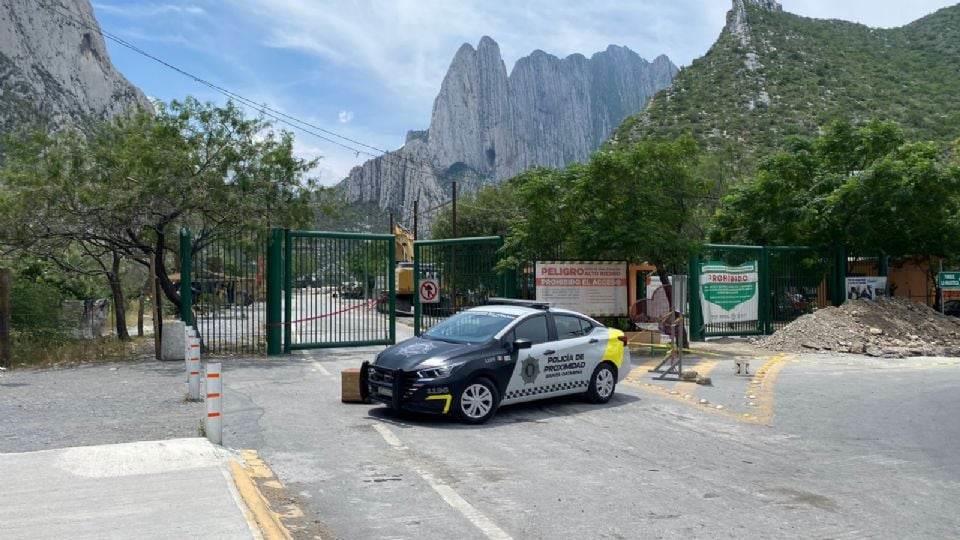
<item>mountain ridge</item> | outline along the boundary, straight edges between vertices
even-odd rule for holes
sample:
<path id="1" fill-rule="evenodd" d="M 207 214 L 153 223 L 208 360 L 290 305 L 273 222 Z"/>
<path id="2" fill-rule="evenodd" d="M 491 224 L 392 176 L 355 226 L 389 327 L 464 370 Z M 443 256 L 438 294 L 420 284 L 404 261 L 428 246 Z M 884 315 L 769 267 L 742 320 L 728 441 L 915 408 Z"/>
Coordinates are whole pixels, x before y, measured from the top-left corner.
<path id="1" fill-rule="evenodd" d="M 5 0 L 0 7 L 0 127 L 1 133 L 9 133 L 23 126 L 46 124 L 55 129 L 70 125 L 80 127 L 90 120 L 102 120 L 137 107 L 150 108 L 151 104 L 144 94 L 127 80 L 112 64 L 91 4 L 88 0 L 65 2 L 61 0 Z"/>
<path id="2" fill-rule="evenodd" d="M 668 138 L 689 132 L 709 148 L 728 152 L 749 169 L 759 158 L 778 148 L 788 136 L 812 136 L 826 123 L 841 116 L 856 122 L 874 118 L 894 120 L 903 125 L 909 137 L 948 141 L 960 135 L 960 65 L 960 5 L 950 6 L 898 28 L 880 29 L 846 21 L 808 18 L 782 11 L 778 3 L 761 0 L 734 0 L 726 25 L 709 51 L 680 72 L 671 87 L 655 95 L 645 110 L 626 119 L 607 143 L 614 145 L 649 137 Z"/>
<path id="3" fill-rule="evenodd" d="M 538 49 L 519 59 L 508 73 L 497 43 L 488 36 L 482 36 L 476 47 L 466 42 L 455 53 L 432 108 L 430 127 L 407 132 L 405 146 L 354 168 L 340 186 L 350 202 L 374 202 L 381 208 L 409 208 L 411 200 L 419 199 L 423 209 L 448 199 L 451 183 L 456 181 L 466 191 L 508 178 L 534 166 L 561 167 L 585 159 L 604 142 L 625 117 L 641 109 L 652 94 L 669 83 L 678 70 L 664 54 L 648 62 L 627 47 L 612 45 L 588 57 L 578 52 L 561 58 Z"/>

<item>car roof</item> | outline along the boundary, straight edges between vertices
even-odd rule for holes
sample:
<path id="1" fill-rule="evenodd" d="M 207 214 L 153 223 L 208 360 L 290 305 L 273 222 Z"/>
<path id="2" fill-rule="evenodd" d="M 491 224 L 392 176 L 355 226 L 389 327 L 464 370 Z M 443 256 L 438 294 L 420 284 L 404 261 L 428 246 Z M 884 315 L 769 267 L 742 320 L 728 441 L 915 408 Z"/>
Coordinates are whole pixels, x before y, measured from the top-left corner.
<path id="1" fill-rule="evenodd" d="M 485 305 L 468 309 L 468 311 L 487 312 L 491 312 L 512 315 L 517 317 L 535 313 L 542 313 L 548 310 L 523 306 L 509 305 Z M 589 319 L 594 320 L 587 315 L 574 311 L 561 308 L 550 308 L 549 312 L 555 314 L 567 314 Z"/>

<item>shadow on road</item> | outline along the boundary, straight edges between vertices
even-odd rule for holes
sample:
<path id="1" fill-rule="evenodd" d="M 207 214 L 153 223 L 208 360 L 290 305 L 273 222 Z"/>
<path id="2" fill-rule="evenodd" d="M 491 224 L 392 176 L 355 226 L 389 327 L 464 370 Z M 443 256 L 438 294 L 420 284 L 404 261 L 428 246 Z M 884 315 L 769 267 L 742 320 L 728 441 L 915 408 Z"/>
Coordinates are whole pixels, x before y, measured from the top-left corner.
<path id="1" fill-rule="evenodd" d="M 485 424 L 477 425 L 470 425 L 459 422 L 453 415 L 442 416 L 402 411 L 395 411 L 384 405 L 371 408 L 367 414 L 370 418 L 385 422 L 400 428 L 412 427 L 410 423 L 420 427 L 435 429 L 488 429 L 512 423 L 542 423 L 551 418 L 572 416 L 594 412 L 600 409 L 616 408 L 641 400 L 630 394 L 616 393 L 607 404 L 592 404 L 584 401 L 582 397 L 574 395 L 564 396 L 537 401 L 504 406 L 498 410 L 495 416 Z"/>

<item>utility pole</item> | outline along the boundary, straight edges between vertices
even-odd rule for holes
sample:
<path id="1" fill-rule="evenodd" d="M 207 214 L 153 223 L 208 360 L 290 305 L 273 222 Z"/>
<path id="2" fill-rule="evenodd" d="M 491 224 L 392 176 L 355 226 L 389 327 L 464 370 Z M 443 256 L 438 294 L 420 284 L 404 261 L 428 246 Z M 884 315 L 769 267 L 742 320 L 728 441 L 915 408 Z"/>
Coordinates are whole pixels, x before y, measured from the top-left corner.
<path id="1" fill-rule="evenodd" d="M 453 182 L 452 185 L 452 235 L 455 239 L 458 237 L 457 216 L 457 182 Z"/>
<path id="2" fill-rule="evenodd" d="M 415 199 L 413 203 L 413 238 L 415 242 L 418 238 L 418 229 L 419 199 Z"/>
<path id="3" fill-rule="evenodd" d="M 12 311 L 11 306 L 12 272 L 10 269 L 0 269 L 0 367 L 10 368 L 12 363 L 11 340 L 11 325 Z"/>

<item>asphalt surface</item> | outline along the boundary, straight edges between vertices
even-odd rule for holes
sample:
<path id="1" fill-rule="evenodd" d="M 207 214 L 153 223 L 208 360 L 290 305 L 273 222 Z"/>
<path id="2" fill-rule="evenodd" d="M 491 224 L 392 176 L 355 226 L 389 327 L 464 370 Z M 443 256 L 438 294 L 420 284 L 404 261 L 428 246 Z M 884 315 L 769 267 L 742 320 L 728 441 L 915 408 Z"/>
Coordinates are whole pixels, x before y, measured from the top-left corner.
<path id="1" fill-rule="evenodd" d="M 183 362 L 165 362 L 147 361 L 86 365 L 75 367 L 39 370 L 23 369 L 4 372 L 0 378 L 0 453 L 33 451 L 74 446 L 166 439 L 198 436 L 204 403 L 186 402 L 185 367 Z"/>
<path id="2" fill-rule="evenodd" d="M 711 376 L 713 387 L 652 380 L 645 368 L 651 359 L 635 358 L 637 368 L 610 403 L 600 407 L 571 398 L 506 407 L 487 425 L 472 428 L 444 419 L 392 414 L 381 406 L 341 404 L 339 371 L 372 357 L 379 347 L 317 351 L 278 359 L 228 360 L 224 362 L 225 405 L 224 446 L 257 449 L 305 512 L 336 538 L 624 538 L 673 537 L 954 538 L 960 526 L 956 500 L 960 500 L 960 359 L 873 359 L 849 354 L 753 358 L 750 377 L 734 376 L 732 359 L 720 356 L 689 357 L 689 366 Z M 79 445 L 196 436 L 203 405 L 183 402 L 183 365 L 150 362 L 7 372 L 0 379 L 0 452 L 18 452 Z"/>
<path id="3" fill-rule="evenodd" d="M 448 420 L 392 414 L 381 406 L 341 404 L 339 400 L 339 371 L 371 357 L 378 348 L 321 351 L 277 361 L 232 363 L 224 379 L 227 386 L 224 444 L 257 449 L 303 506 L 339 538 L 611 538 L 666 537 L 942 538 L 954 536 L 960 527 L 956 503 L 960 496 L 960 462 L 957 458 L 960 367 L 956 359 L 874 360 L 851 356 L 755 359 L 751 367 L 766 378 L 734 377 L 731 359 L 711 358 L 714 387 L 652 381 L 642 367 L 607 406 L 594 406 L 573 398 L 506 407 L 486 426 L 467 427 Z"/>

